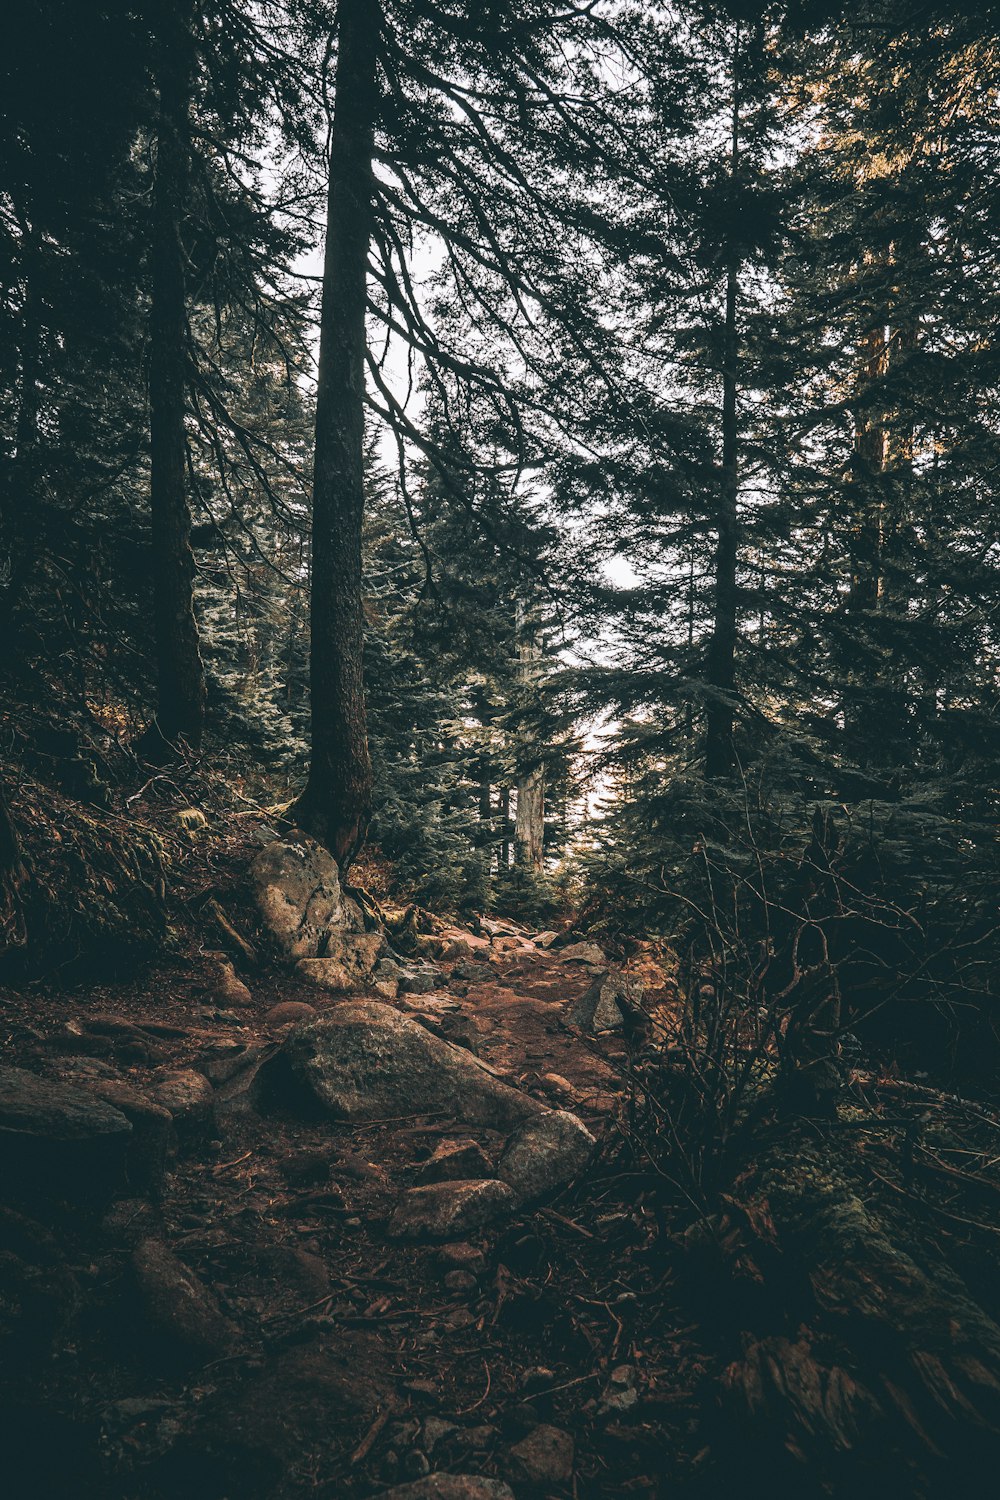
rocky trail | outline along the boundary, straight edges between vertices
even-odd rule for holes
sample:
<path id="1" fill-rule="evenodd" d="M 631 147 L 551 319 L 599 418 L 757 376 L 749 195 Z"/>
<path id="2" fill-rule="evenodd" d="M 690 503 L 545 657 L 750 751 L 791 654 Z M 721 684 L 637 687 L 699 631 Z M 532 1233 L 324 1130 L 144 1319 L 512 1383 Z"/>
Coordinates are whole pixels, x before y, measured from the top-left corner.
<path id="1" fill-rule="evenodd" d="M 697 1490 L 711 1461 L 693 1410 L 708 1356 L 674 1296 L 654 1206 L 609 1150 L 628 1089 L 630 987 L 593 944 L 562 944 L 499 920 L 417 937 L 401 956 L 324 868 L 266 868 L 276 845 L 258 859 L 250 894 L 214 907 L 228 952 L 205 950 L 204 923 L 182 957 L 130 984 L 20 993 L 8 1006 L 0 1091 L 5 1203 L 0 1213 L 0 1317 L 6 1474 L 22 1476 L 8 1494 L 141 1497 L 392 1496 L 399 1500 L 658 1495 L 679 1485 Z"/>

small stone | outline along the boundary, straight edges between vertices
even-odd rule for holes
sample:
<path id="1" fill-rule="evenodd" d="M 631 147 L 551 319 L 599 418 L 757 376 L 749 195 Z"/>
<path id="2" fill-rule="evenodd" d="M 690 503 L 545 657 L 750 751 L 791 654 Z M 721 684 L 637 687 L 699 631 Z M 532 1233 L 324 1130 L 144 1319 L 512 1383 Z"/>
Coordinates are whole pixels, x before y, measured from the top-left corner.
<path id="1" fill-rule="evenodd" d="M 598 1405 L 599 1415 L 620 1415 L 634 1408 L 639 1403 L 638 1372 L 634 1366 L 622 1365 L 612 1370 L 607 1384 L 601 1394 Z"/>
<path id="2" fill-rule="evenodd" d="M 290 1000 L 281 1002 L 270 1009 L 264 1017 L 264 1025 L 269 1029 L 274 1030 L 308 1020 L 317 1015 L 317 1008 L 305 1002 Z"/>
<path id="3" fill-rule="evenodd" d="M 547 1389 L 556 1382 L 556 1374 L 552 1369 L 542 1366 L 528 1368 L 523 1374 L 520 1383 L 520 1388 L 525 1394 Z"/>
<path id="4" fill-rule="evenodd" d="M 546 1073 L 539 1080 L 549 1093 L 554 1095 L 567 1104 L 574 1104 L 578 1102 L 579 1096 L 577 1089 L 563 1076 L 556 1073 Z"/>
<path id="5" fill-rule="evenodd" d="M 543 949 L 549 949 L 558 939 L 559 934 L 556 931 L 548 930 L 536 935 L 534 939 L 535 944 Z"/>
<path id="6" fill-rule="evenodd" d="M 569 962 L 577 962 L 592 966 L 606 966 L 607 958 L 603 951 L 594 943 L 581 941 L 570 945 L 560 950 L 558 955 L 561 960 Z"/>
<path id="7" fill-rule="evenodd" d="M 487 1268 L 487 1259 L 485 1253 L 480 1249 L 467 1242 L 461 1241 L 442 1246 L 438 1252 L 438 1262 L 442 1265 L 462 1269 L 474 1273 L 482 1273 Z"/>
<path id="8" fill-rule="evenodd" d="M 222 1313 L 209 1289 L 158 1239 L 146 1239 L 138 1245 L 133 1254 L 133 1265 L 143 1305 L 152 1331 L 169 1346 L 170 1352 L 188 1359 L 204 1360 L 225 1355 L 234 1349 L 238 1341 L 238 1329 Z"/>
<path id="9" fill-rule="evenodd" d="M 510 1450 L 509 1461 L 511 1477 L 534 1485 L 565 1484 L 572 1478 L 574 1458 L 574 1441 L 570 1434 L 561 1429 L 542 1423 Z"/>
<path id="10" fill-rule="evenodd" d="M 289 1186 L 298 1187 L 318 1186 L 328 1181 L 330 1176 L 332 1161 L 329 1150 L 320 1149 L 300 1151 L 285 1159 L 278 1167 Z"/>
<path id="11" fill-rule="evenodd" d="M 444 1285 L 448 1290 L 459 1293 L 467 1292 L 474 1293 L 478 1288 L 478 1282 L 475 1276 L 466 1270 L 456 1269 L 447 1273 L 444 1277 Z"/>
<path id="12" fill-rule="evenodd" d="M 429 1417 L 423 1422 L 422 1437 L 424 1449 L 428 1454 L 432 1453 L 436 1447 L 453 1433 L 459 1430 L 456 1423 L 433 1417 Z"/>
<path id="13" fill-rule="evenodd" d="M 206 1077 L 192 1068 L 163 1071 L 155 1076 L 149 1091 L 153 1099 L 169 1111 L 179 1138 L 183 1141 L 206 1137 L 210 1132 L 214 1118 L 214 1090 Z"/>
<path id="14" fill-rule="evenodd" d="M 483 1179 L 493 1175 L 494 1166 L 480 1145 L 471 1139 L 440 1143 L 431 1156 L 418 1168 L 417 1181 L 422 1184 L 462 1180 Z"/>
<path id="15" fill-rule="evenodd" d="M 224 958 L 218 960 L 212 977 L 211 994 L 213 1000 L 217 1005 L 239 1009 L 252 1006 L 253 1002 L 250 990 L 236 974 L 232 962 Z"/>
<path id="16" fill-rule="evenodd" d="M 390 1221 L 388 1232 L 392 1238 L 421 1239 L 444 1239 L 494 1223 L 516 1209 L 518 1199 L 505 1183 L 490 1179 L 479 1181 L 449 1182 L 413 1188 L 402 1194 Z"/>

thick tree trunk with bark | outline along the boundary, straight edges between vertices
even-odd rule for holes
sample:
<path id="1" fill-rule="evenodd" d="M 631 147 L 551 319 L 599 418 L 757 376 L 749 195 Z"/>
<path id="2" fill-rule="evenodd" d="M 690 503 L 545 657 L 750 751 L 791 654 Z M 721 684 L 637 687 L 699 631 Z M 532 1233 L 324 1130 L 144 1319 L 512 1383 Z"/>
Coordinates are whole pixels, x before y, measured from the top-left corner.
<path id="1" fill-rule="evenodd" d="M 186 204 L 190 157 L 189 114 L 193 64 L 190 7 L 184 6 L 162 37 L 158 80 L 159 108 L 152 220 L 152 281 L 149 376 L 151 479 L 151 556 L 157 677 L 156 724 L 147 736 L 148 748 L 162 750 L 182 739 L 194 749 L 200 745 L 204 726 L 206 687 L 194 606 L 194 557 L 191 542 L 191 517 L 187 492 L 186 389 L 188 369 L 185 270 L 181 230 Z"/>
<path id="2" fill-rule="evenodd" d="M 23 948 L 27 940 L 23 903 L 23 891 L 27 881 L 27 871 L 22 859 L 19 842 L 2 783 L 0 783 L 0 956 Z"/>
<path id="3" fill-rule="evenodd" d="M 738 606 L 737 572 L 738 552 L 738 344 L 737 317 L 739 282 L 739 257 L 731 245 L 727 262 L 723 357 L 722 454 L 714 565 L 715 596 L 712 637 L 709 644 L 706 675 L 709 692 L 706 715 L 705 775 L 711 778 L 726 777 L 734 768 L 735 756 L 733 740 Z M 734 86 L 731 132 L 730 179 L 735 186 L 740 169 L 739 31 L 734 50 Z"/>
<path id="4" fill-rule="evenodd" d="M 368 744 L 363 675 L 363 630 L 361 541 L 364 506 L 364 430 L 367 264 L 372 221 L 372 155 L 377 102 L 376 73 L 380 16 L 377 0 L 340 0 L 339 44 L 330 167 L 317 400 L 312 535 L 311 629 L 311 757 L 307 785 L 288 816 L 330 849 L 345 870 L 363 842 L 371 809 L 372 773 Z"/>

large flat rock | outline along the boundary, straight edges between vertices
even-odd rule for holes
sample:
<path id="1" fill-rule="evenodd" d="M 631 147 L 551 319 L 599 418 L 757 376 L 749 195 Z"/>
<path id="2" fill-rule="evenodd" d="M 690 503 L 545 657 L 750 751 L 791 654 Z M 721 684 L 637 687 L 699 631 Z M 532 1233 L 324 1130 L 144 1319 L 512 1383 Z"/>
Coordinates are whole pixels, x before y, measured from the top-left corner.
<path id="1" fill-rule="evenodd" d="M 87 1089 L 38 1077 L 29 1071 L 13 1067 L 0 1067 L 0 1185 L 20 1196 L 41 1196 L 79 1200 L 105 1197 L 126 1183 L 126 1158 L 134 1127 L 122 1112 Z"/>
<path id="2" fill-rule="evenodd" d="M 282 1062 L 294 1085 L 339 1120 L 371 1120 L 440 1113 L 456 1120 L 509 1130 L 545 1109 L 543 1105 L 499 1080 L 465 1049 L 454 1046 L 387 1005 L 369 1000 L 341 1002 L 288 1034 L 282 1048 Z"/>
<path id="3" fill-rule="evenodd" d="M 517 1210 L 518 1200 L 509 1186 L 494 1179 L 446 1182 L 409 1189 L 401 1195 L 389 1224 L 389 1234 L 393 1239 L 440 1240 L 457 1239 L 503 1220 Z"/>

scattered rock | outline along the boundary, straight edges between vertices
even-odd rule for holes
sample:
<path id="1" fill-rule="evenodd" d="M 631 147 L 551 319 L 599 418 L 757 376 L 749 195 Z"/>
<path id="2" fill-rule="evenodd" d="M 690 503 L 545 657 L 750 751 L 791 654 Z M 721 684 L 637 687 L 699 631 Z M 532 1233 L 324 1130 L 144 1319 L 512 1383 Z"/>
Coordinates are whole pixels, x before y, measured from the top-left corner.
<path id="1" fill-rule="evenodd" d="M 291 1030 L 283 1045 L 283 1060 L 295 1085 L 304 1085 L 309 1094 L 339 1120 L 368 1120 L 442 1111 L 457 1119 L 508 1129 L 542 1110 L 543 1106 L 525 1094 L 502 1083 L 468 1053 L 446 1043 L 409 1018 L 378 1002 L 366 1000 L 337 1004 L 316 1019 Z"/>
<path id="2" fill-rule="evenodd" d="M 556 1382 L 556 1374 L 552 1369 L 542 1366 L 533 1366 L 524 1371 L 520 1383 L 520 1389 L 526 1394 L 533 1393 L 549 1389 Z"/>
<path id="3" fill-rule="evenodd" d="M 448 1239 L 492 1224 L 515 1211 L 518 1201 L 512 1190 L 504 1183 L 490 1179 L 481 1181 L 447 1182 L 409 1189 L 401 1195 L 389 1224 L 388 1232 L 392 1238 L 421 1239 Z"/>
<path id="4" fill-rule="evenodd" d="M 566 1078 L 556 1073 L 546 1073 L 539 1080 L 549 1093 L 569 1104 L 577 1103 L 579 1099 L 578 1091 Z"/>
<path id="5" fill-rule="evenodd" d="M 317 1014 L 316 1008 L 308 1003 L 290 1000 L 279 1003 L 270 1009 L 264 1017 L 264 1025 L 272 1030 L 310 1019 Z"/>
<path id="6" fill-rule="evenodd" d="M 473 1476 L 438 1473 L 380 1492 L 374 1500 L 515 1500 L 514 1493 L 506 1483 L 498 1480 Z"/>
<path id="7" fill-rule="evenodd" d="M 574 1441 L 570 1434 L 559 1428 L 542 1423 L 510 1449 L 509 1458 L 510 1473 L 512 1478 L 534 1485 L 565 1484 L 572 1478 L 574 1458 Z"/>
<path id="8" fill-rule="evenodd" d="M 322 1185 L 330 1179 L 332 1159 L 328 1149 L 300 1150 L 280 1163 L 280 1170 L 286 1182 L 292 1187 L 305 1187 Z"/>
<path id="9" fill-rule="evenodd" d="M 270 842 L 254 860 L 250 872 L 255 900 L 265 925 L 284 955 L 292 959 L 314 958 L 328 953 L 331 937 L 352 930 L 363 931 L 363 921 L 355 905 L 343 893 L 337 864 L 329 852 L 303 834 Z"/>
<path id="10" fill-rule="evenodd" d="M 496 978 L 496 971 L 489 963 L 463 962 L 458 964 L 452 969 L 450 979 L 472 983 L 490 982 Z"/>
<path id="11" fill-rule="evenodd" d="M 208 828 L 208 819 L 202 810 L 194 807 L 189 807 L 177 811 L 175 815 L 175 821 L 180 828 L 189 834 L 196 834 Z"/>
<path id="12" fill-rule="evenodd" d="M 585 993 L 570 1009 L 567 1018 L 570 1024 L 585 1032 L 594 1033 L 618 1029 L 623 1025 L 624 1016 L 622 1003 L 626 1001 L 626 984 L 622 976 L 611 970 L 595 977 Z"/>
<path id="13" fill-rule="evenodd" d="M 424 970 L 417 970 L 403 973 L 399 981 L 399 991 L 404 994 L 423 995 L 429 995 L 439 987 L 439 976 L 436 971 Z"/>
<path id="14" fill-rule="evenodd" d="M 236 974 L 233 962 L 223 957 L 216 960 L 214 972 L 210 978 L 210 992 L 212 1001 L 219 1006 L 235 1008 L 246 1008 L 252 1006 L 253 1002 L 250 990 Z"/>
<path id="15" fill-rule="evenodd" d="M 470 1271 L 459 1269 L 448 1271 L 444 1277 L 444 1286 L 450 1291 L 458 1293 L 474 1293 L 478 1288 L 478 1280 Z"/>
<path id="16" fill-rule="evenodd" d="M 440 1143 L 431 1156 L 418 1168 L 417 1181 L 421 1184 L 488 1178 L 495 1174 L 493 1164 L 481 1146 L 475 1140 L 461 1140 Z"/>
<path id="17" fill-rule="evenodd" d="M 547 1111 L 527 1121 L 511 1136 L 500 1159 L 498 1176 L 512 1187 L 520 1204 L 536 1201 L 573 1177 L 587 1164 L 597 1142 L 577 1116 L 567 1111 Z"/>
<path id="18" fill-rule="evenodd" d="M 603 951 L 595 943 L 582 941 L 568 945 L 559 951 L 559 959 L 568 962 L 576 962 L 601 967 L 607 967 L 607 958 Z"/>
<path id="19" fill-rule="evenodd" d="M 20 1068 L 0 1067 L 0 1186 L 18 1196 L 63 1198 L 76 1202 L 88 1199 L 105 1200 L 126 1182 L 126 1161 L 134 1127 L 121 1111 L 101 1099 L 89 1088 L 47 1080 Z"/>
<path id="20" fill-rule="evenodd" d="M 480 1249 L 467 1242 L 461 1241 L 442 1246 L 438 1252 L 438 1260 L 441 1265 L 464 1269 L 472 1273 L 479 1274 L 486 1270 L 487 1260 L 485 1253 Z"/>
<path id="21" fill-rule="evenodd" d="M 635 1407 L 639 1403 L 638 1372 L 635 1366 L 621 1365 L 612 1370 L 608 1383 L 601 1394 L 598 1405 L 598 1414 L 607 1416 L 614 1415 L 619 1416 Z"/>
<path id="22" fill-rule="evenodd" d="M 150 1090 L 153 1099 L 170 1112 L 179 1140 L 187 1142 L 202 1138 L 209 1134 L 214 1122 L 215 1093 L 207 1078 L 192 1068 L 165 1070 L 154 1077 Z"/>
<path id="23" fill-rule="evenodd" d="M 472 958 L 476 950 L 472 942 L 464 938 L 447 938 L 442 941 L 439 951 L 439 956 L 442 962 L 458 962 Z"/>
<path id="24" fill-rule="evenodd" d="M 374 983 L 374 968 L 385 946 L 385 938 L 380 932 L 362 933 L 343 932 L 330 935 L 322 956 L 303 958 L 296 965 L 296 974 L 309 983 L 337 993 L 348 993 L 368 990 Z"/>
<path id="25" fill-rule="evenodd" d="M 557 942 L 559 936 L 558 932 L 551 930 L 547 930 L 535 936 L 534 941 L 536 945 L 544 950 L 551 948 L 553 944 Z"/>
<path id="26" fill-rule="evenodd" d="M 436 1447 L 453 1433 L 459 1430 L 456 1423 L 434 1417 L 429 1417 L 424 1421 L 422 1431 L 422 1442 L 426 1453 L 432 1453 Z"/>
<path id="27" fill-rule="evenodd" d="M 230 1117 L 237 1117 L 255 1110 L 260 1106 L 265 1093 L 266 1073 L 265 1065 L 278 1054 L 279 1048 L 277 1042 L 246 1048 L 237 1068 L 232 1071 L 216 1092 L 214 1104 L 217 1119 L 224 1120 Z"/>
<path id="28" fill-rule="evenodd" d="M 240 1332 L 223 1314 L 210 1291 L 171 1251 L 163 1242 L 156 1239 L 146 1239 L 136 1246 L 133 1256 L 133 1265 L 143 1307 L 153 1333 L 167 1346 L 170 1354 L 189 1360 L 205 1360 L 226 1355 L 236 1347 Z"/>

